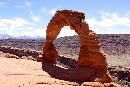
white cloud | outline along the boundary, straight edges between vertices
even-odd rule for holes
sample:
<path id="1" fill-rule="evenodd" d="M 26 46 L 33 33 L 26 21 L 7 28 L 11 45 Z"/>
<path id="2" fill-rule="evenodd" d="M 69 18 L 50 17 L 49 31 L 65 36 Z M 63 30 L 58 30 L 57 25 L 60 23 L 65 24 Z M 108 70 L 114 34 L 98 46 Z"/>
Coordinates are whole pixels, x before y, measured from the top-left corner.
<path id="1" fill-rule="evenodd" d="M 102 21 L 106 20 L 110 20 L 111 21 L 111 25 L 113 26 L 114 25 L 119 25 L 130 26 L 130 18 L 127 16 L 120 17 L 118 13 L 102 13 Z M 106 22 L 109 23 L 110 23 L 110 22 Z"/>
<path id="2" fill-rule="evenodd" d="M 34 5 L 32 4 L 34 3 L 26 1 L 25 0 L 24 5 L 19 5 L 19 4 L 14 6 L 14 7 L 19 8 L 27 8 L 25 9 L 30 8 Z"/>
<path id="3" fill-rule="evenodd" d="M 0 2 L 0 5 L 5 5 L 8 4 L 4 2 Z"/>
<path id="4" fill-rule="evenodd" d="M 40 22 L 40 20 L 38 16 L 32 16 L 33 21 Z"/>
<path id="5" fill-rule="evenodd" d="M 91 25 L 94 25 L 102 27 L 111 27 L 117 25 L 119 25 L 130 26 L 130 18 L 126 16 L 122 17 L 118 17 L 120 16 L 116 13 L 102 13 L 101 15 L 101 19 L 97 20 L 92 18 L 93 19 L 87 19 L 87 20 Z M 94 23 L 95 24 L 93 24 L 93 23 Z"/>
<path id="6" fill-rule="evenodd" d="M 30 25 L 30 23 L 25 20 L 21 18 L 14 18 L 12 19 L 0 19 L 1 23 L 2 22 L 11 29 L 15 29 L 19 27 L 25 26 L 26 25 Z"/>
<path id="7" fill-rule="evenodd" d="M 36 28 L 36 26 L 31 23 L 30 23 L 24 19 L 22 18 L 20 18 L 16 17 L 18 18 L 6 19 L 0 19 L 0 30 L 1 32 L 0 33 L 5 33 L 10 35 L 21 36 L 25 36 L 23 35 L 35 37 L 36 36 L 46 36 L 46 29 Z"/>
<path id="8" fill-rule="evenodd" d="M 15 7 L 18 8 L 23 8 L 23 6 L 16 5 Z"/>
<path id="9" fill-rule="evenodd" d="M 101 17 L 98 19 L 94 18 L 86 19 L 86 20 L 88 23 L 90 27 L 91 28 L 95 30 L 98 30 L 103 31 L 100 29 L 105 29 L 112 30 L 118 28 L 116 29 L 120 29 L 119 26 L 123 26 L 125 28 L 126 27 L 130 27 L 130 16 L 126 15 L 121 16 L 117 13 L 111 13 L 101 12 Z M 121 32 L 119 31 L 119 33 L 123 33 Z M 126 14 L 128 14 L 127 12 Z M 107 31 L 106 33 L 108 33 Z"/>
<path id="10" fill-rule="evenodd" d="M 55 11 L 63 6 L 62 5 L 58 5 L 57 7 L 50 9 L 45 8 L 47 7 L 42 7 L 42 9 L 41 10 L 43 14 L 47 14 L 48 13 L 52 15 L 53 15 L 57 12 Z"/>
<path id="11" fill-rule="evenodd" d="M 36 35 L 41 36 L 47 37 L 46 36 L 46 29 L 35 29 L 34 32 L 35 32 L 35 36 L 38 36 Z"/>
<path id="12" fill-rule="evenodd" d="M 40 20 L 39 16 L 34 15 L 34 14 L 31 10 L 30 12 L 31 16 L 33 21 L 36 22 L 40 22 Z"/>
<path id="13" fill-rule="evenodd" d="M 25 19 L 21 18 L 16 17 L 18 18 L 6 19 L 0 19 L 0 30 L 1 32 L 0 33 L 4 33 L 13 34 L 11 33 L 16 32 L 23 33 L 20 31 L 25 31 L 27 29 L 28 30 L 33 28 L 31 23 L 27 22 Z"/>
<path id="14" fill-rule="evenodd" d="M 25 2 L 25 5 L 29 7 L 33 4 L 29 2 Z"/>
<path id="15" fill-rule="evenodd" d="M 1 22 L 0 23 L 0 30 L 3 30 L 8 29 L 8 28 L 5 23 Z"/>
<path id="16" fill-rule="evenodd" d="M 48 12 L 52 15 L 54 15 L 56 13 L 56 9 L 55 8 L 51 10 Z"/>
<path id="17" fill-rule="evenodd" d="M 54 15 L 56 12 L 56 8 L 51 9 L 51 10 L 44 7 L 43 6 L 41 10 L 44 15 L 49 14 Z"/>
<path id="18" fill-rule="evenodd" d="M 0 2 L 0 7 L 6 7 L 7 3 L 3 2 Z"/>
<path id="19" fill-rule="evenodd" d="M 46 9 L 48 8 L 43 7 L 41 10 L 44 15 L 48 14 L 47 13 L 51 15 L 54 15 L 55 14 L 57 9 L 56 8 L 50 9 Z"/>

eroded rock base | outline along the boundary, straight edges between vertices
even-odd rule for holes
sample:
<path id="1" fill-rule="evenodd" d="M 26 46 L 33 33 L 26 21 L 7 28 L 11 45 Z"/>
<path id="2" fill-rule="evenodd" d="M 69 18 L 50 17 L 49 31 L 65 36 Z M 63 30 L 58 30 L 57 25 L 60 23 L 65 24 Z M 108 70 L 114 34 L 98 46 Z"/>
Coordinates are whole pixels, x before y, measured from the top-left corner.
<path id="1" fill-rule="evenodd" d="M 69 69 L 66 69 L 62 67 L 58 66 L 60 65 L 55 65 L 49 62 L 50 61 L 45 61 L 45 59 L 42 63 L 42 69 L 48 73 L 51 77 L 62 80 L 70 81 L 79 83 L 88 82 L 96 82 L 107 83 L 111 82 L 111 79 L 108 73 L 108 71 L 105 71 L 103 70 L 90 67 L 81 68 L 71 69 L 73 68 Z"/>

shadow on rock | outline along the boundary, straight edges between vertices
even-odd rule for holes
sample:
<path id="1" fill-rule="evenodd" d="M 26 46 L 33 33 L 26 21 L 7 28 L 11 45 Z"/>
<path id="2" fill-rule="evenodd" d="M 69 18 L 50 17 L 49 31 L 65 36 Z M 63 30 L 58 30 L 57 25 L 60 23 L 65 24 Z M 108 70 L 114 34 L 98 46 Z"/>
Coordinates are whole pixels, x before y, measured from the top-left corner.
<path id="1" fill-rule="evenodd" d="M 68 81 L 73 82 L 77 82 L 75 83 L 81 84 L 85 82 L 97 82 L 95 81 L 102 82 L 103 80 L 103 78 L 106 73 L 106 72 L 103 71 L 105 70 L 101 70 L 93 68 L 87 67 L 89 68 L 83 68 L 69 69 L 65 69 L 60 67 L 48 62 L 42 62 L 42 67 L 43 71 L 47 72 L 51 77 L 56 79 Z"/>

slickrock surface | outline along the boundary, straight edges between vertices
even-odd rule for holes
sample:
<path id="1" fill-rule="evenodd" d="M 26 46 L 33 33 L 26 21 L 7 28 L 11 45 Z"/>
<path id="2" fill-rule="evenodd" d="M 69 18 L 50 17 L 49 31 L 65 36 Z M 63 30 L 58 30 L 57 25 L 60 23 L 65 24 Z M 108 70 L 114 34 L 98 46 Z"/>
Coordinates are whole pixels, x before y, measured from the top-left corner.
<path id="1" fill-rule="evenodd" d="M 2 57 L 7 54 L 0 52 L 0 87 L 79 87 L 79 85 L 81 85 L 80 87 L 84 87 L 82 86 L 89 87 L 113 87 L 114 84 L 115 86 L 115 87 L 121 87 L 118 85 L 116 86 L 116 84 L 112 83 L 106 84 L 108 83 L 103 84 L 98 82 L 85 82 L 81 84 L 75 83 L 77 82 L 71 82 L 57 79 L 50 77 L 50 76 L 47 72 L 43 71 L 41 67 L 42 67 L 41 63 L 36 62 L 36 61 L 21 59 L 8 58 Z"/>
<path id="2" fill-rule="evenodd" d="M 68 87 L 75 85 L 79 85 L 77 83 L 71 82 L 55 79 L 50 77 L 49 74 L 42 70 L 41 65 L 41 63 L 36 62 L 28 60 L 20 59 L 14 59 L 8 58 L 10 59 L 0 57 L 0 87 L 63 87 L 67 85 L 68 85 Z"/>

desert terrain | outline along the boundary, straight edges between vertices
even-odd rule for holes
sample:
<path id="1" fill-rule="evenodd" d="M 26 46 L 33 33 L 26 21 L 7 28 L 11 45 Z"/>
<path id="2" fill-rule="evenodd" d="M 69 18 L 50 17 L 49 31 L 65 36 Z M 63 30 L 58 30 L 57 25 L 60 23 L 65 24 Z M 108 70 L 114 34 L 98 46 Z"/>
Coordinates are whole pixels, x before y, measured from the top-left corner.
<path id="1" fill-rule="evenodd" d="M 74 82 L 66 81 L 62 79 L 61 80 L 54 78 L 51 77 L 48 72 L 47 72 L 42 69 L 42 65 L 41 62 L 32 61 L 36 58 L 37 55 L 41 53 L 45 40 L 31 40 L 17 39 L 11 38 L 9 39 L 4 39 L 0 40 L 0 48 L 2 48 L 4 45 L 7 49 L 2 52 L 3 49 L 1 49 L 0 56 L 0 72 L 1 70 L 0 77 L 0 82 L 1 86 L 0 87 L 67 87 L 76 86 L 76 87 L 80 85 L 83 86 L 93 87 L 95 85 L 103 86 L 102 84 L 98 83 L 84 82 L 81 84 Z M 129 51 L 130 45 L 130 35 L 128 34 L 124 35 L 116 34 L 112 35 L 106 34 L 108 35 L 98 35 L 101 42 L 102 48 L 104 52 L 105 52 L 107 56 L 107 60 L 109 67 L 108 69 L 112 77 L 114 82 L 119 84 L 123 87 L 129 87 L 130 85 L 130 49 Z M 69 68 L 74 68 L 75 64 L 77 60 L 80 46 L 78 36 L 72 36 L 70 37 L 61 37 L 54 41 L 54 43 L 58 51 L 59 56 L 57 65 L 64 68 L 69 66 Z M 17 49 L 15 53 L 11 50 L 13 49 Z M 17 55 L 18 52 L 19 52 L 24 52 Z M 11 58 L 11 57 L 15 57 L 16 58 Z M 19 51 L 17 50 L 19 49 L 21 50 Z M 74 61 L 71 60 L 74 59 Z"/>
<path id="2" fill-rule="evenodd" d="M 130 57 L 129 59 L 130 53 L 130 34 L 98 34 L 99 40 L 101 41 L 101 45 L 103 50 L 107 56 L 107 60 L 109 65 L 112 66 L 121 66 L 130 67 Z M 79 37 L 77 36 L 66 36 L 68 37 L 63 37 L 57 38 L 54 42 L 54 44 L 58 51 L 58 54 L 67 58 L 72 58 L 76 60 L 78 59 L 78 56 L 80 48 Z M 40 40 L 32 39 L 20 39 L 10 38 L 8 39 L 1 39 L 0 42 L 0 46 L 8 46 L 12 48 L 13 49 L 18 48 L 27 51 L 35 51 L 40 52 L 42 51 L 45 40 L 45 39 Z M 34 54 L 33 57 L 36 57 Z M 31 57 L 32 55 L 32 54 L 30 55 Z M 25 56 L 24 55 L 20 55 L 23 56 Z M 29 55 L 25 55 L 27 56 L 29 56 Z M 38 55 L 37 52 L 36 54 Z M 123 63 L 122 61 L 123 59 Z"/>
<path id="3" fill-rule="evenodd" d="M 104 84 L 97 82 L 85 82 L 81 84 L 74 82 L 67 81 L 63 80 L 58 80 L 60 79 L 53 78 L 46 72 L 42 70 L 41 66 L 42 64 L 38 62 L 30 60 L 23 59 L 7 58 L 4 56 L 8 54 L 6 53 L 0 52 L 0 78 L 1 76 L 0 81 L 0 85 L 1 83 L 0 87 L 79 87 L 77 86 L 84 87 L 82 86 L 89 87 L 102 87 L 106 86 L 109 87 L 113 86 L 114 83 L 108 84 Z M 120 87 L 118 84 L 117 87 Z M 71 78 L 73 78 L 72 76 Z"/>
<path id="4" fill-rule="evenodd" d="M 73 82 L 66 81 L 62 80 L 54 79 L 56 78 L 51 78 L 49 74 L 46 72 L 42 70 L 41 66 L 42 66 L 40 62 L 33 61 L 29 60 L 21 59 L 9 58 L 5 58 L 6 53 L 0 52 L 0 85 L 1 83 L 0 87 L 63 87 L 67 86 L 68 87 L 75 86 L 77 87 L 78 85 L 77 83 Z"/>

